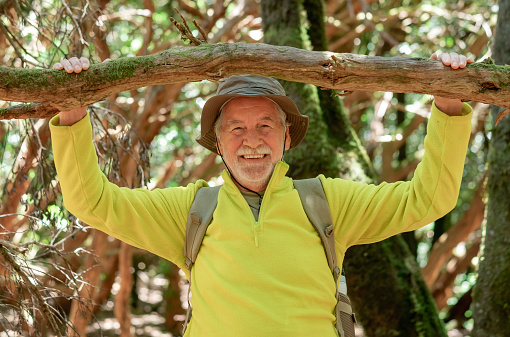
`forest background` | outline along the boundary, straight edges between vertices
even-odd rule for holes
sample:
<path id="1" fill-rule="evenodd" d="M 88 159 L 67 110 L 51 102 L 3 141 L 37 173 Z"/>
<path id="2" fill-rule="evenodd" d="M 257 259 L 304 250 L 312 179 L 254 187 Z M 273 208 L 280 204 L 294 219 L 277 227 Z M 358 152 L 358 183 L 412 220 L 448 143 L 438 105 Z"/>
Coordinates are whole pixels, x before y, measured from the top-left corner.
<path id="1" fill-rule="evenodd" d="M 190 44 L 171 21 L 187 22 L 193 35 L 210 43 L 230 42 L 282 44 L 304 49 L 377 56 L 429 57 L 433 52 L 457 52 L 473 56 L 479 62 L 508 63 L 493 50 L 499 13 L 508 12 L 508 1 L 395 1 L 387 0 L 305 1 L 189 1 L 185 0 L 95 1 L 0 0 L 0 58 L 5 68 L 48 68 L 65 56 L 88 56 L 96 64 L 105 59 L 156 54 L 172 47 Z M 0 122 L 0 336 L 114 334 L 129 336 L 179 335 L 185 310 L 187 285 L 182 273 L 173 264 L 91 229 L 64 209 L 52 160 L 47 119 L 20 119 Z M 365 310 L 363 298 L 374 306 L 398 308 L 402 303 L 368 293 L 376 281 L 368 275 L 378 275 L 380 261 L 349 262 L 370 254 L 363 248 L 346 259 L 347 278 L 356 313 L 367 335 L 392 336 L 444 335 L 508 336 L 502 319 L 510 317 L 508 290 L 504 291 L 509 275 L 488 266 L 484 275 L 491 283 L 476 275 L 478 266 L 490 256 L 481 254 L 484 227 L 491 214 L 503 216 L 498 222 L 503 226 L 509 222 L 508 206 L 510 197 L 505 186 L 508 171 L 496 172 L 491 183 L 489 151 L 499 159 L 509 145 L 507 118 L 496 127 L 488 104 L 474 103 L 473 127 L 460 194 L 454 211 L 419 231 L 402 235 L 404 246 L 397 242 L 380 246 L 393 267 L 401 260 L 407 269 L 386 268 L 400 277 L 388 278 L 398 290 L 407 286 L 398 280 L 409 279 L 415 289 L 409 292 L 411 316 L 394 309 L 378 314 Z M 410 179 L 423 154 L 423 140 L 432 99 L 428 96 L 404 93 L 358 91 L 332 92 L 310 87 L 297 87 L 286 83 L 286 91 L 301 104 L 301 111 L 311 115 L 311 132 L 302 152 L 290 152 L 288 160 L 294 164 L 292 176 L 303 177 L 320 173 L 376 183 Z M 117 185 L 151 189 L 186 185 L 200 177 L 218 185 L 222 162 L 193 141 L 200 132 L 200 112 L 205 100 L 213 94 L 217 85 L 215 73 L 208 82 L 158 85 L 117 93 L 89 107 L 94 127 L 94 139 L 104 173 Z M 498 249 L 496 262 L 503 270 L 508 257 L 508 230 L 488 230 L 503 241 L 491 244 Z M 494 198 L 503 208 L 488 211 L 486 206 L 491 186 L 504 193 Z M 419 310 L 428 308 L 429 292 L 434 306 L 424 311 L 440 323 L 424 321 Z M 499 127 L 503 148 L 491 144 Z M 323 159 L 301 160 L 311 153 Z M 0 108 L 18 104 L 0 101 Z M 478 286 L 480 296 L 471 296 Z M 498 296 L 498 302 L 483 302 Z"/>

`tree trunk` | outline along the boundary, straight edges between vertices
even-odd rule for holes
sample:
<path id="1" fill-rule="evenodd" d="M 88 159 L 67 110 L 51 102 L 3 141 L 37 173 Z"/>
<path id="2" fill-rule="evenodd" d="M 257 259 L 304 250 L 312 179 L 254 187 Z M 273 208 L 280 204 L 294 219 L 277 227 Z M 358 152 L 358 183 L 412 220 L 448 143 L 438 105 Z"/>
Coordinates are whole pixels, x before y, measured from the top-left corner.
<path id="1" fill-rule="evenodd" d="M 344 263 L 352 302 L 368 335 L 373 336 L 394 336 L 398 334 L 405 336 L 446 336 L 446 332 L 440 320 L 428 290 L 421 277 L 419 269 L 405 242 L 398 236 L 378 244 L 351 248 Z M 315 176 L 320 173 L 331 176 L 340 176 L 366 182 L 370 181 L 366 174 L 370 165 L 362 148 L 343 111 L 336 102 L 326 101 L 324 95 L 318 95 L 315 86 L 284 82 L 284 87 L 288 94 L 296 103 L 299 109 L 309 117 L 311 126 L 304 140 L 297 149 L 289 151 L 285 156 L 291 167 L 289 173 L 295 178 Z M 283 1 L 267 0 L 262 2 L 262 13 L 265 42 L 280 45 L 288 45 L 298 48 L 310 48 L 310 41 L 304 28 L 307 24 L 304 14 L 305 4 L 308 11 L 321 10 L 322 1 L 289 0 Z M 316 32 L 322 29 L 309 21 L 309 32 Z M 317 17 L 315 13 L 307 13 L 308 18 Z M 314 44 L 324 40 L 314 37 Z M 361 168 L 354 171 L 353 167 Z"/>
<path id="2" fill-rule="evenodd" d="M 179 268 L 172 263 L 168 263 L 167 269 L 164 274 L 169 283 L 163 294 L 163 297 L 165 301 L 165 328 L 171 333 L 177 337 L 182 331 L 182 327 L 184 320 L 176 320 L 176 316 L 184 317 L 185 312 L 182 306 L 180 292 L 181 284 L 181 277 L 179 273 Z"/>
<path id="3" fill-rule="evenodd" d="M 99 290 L 101 281 L 100 279 L 101 269 L 98 265 L 102 265 L 106 250 L 107 244 L 107 234 L 93 229 L 93 241 L 90 249 L 92 253 L 98 255 L 87 254 L 83 268 L 86 272 L 83 276 L 83 283 L 77 294 L 77 298 L 73 299 L 69 320 L 71 324 L 67 332 L 69 337 L 74 337 L 85 336 L 88 327 L 96 304 L 92 301 Z"/>
<path id="4" fill-rule="evenodd" d="M 120 288 L 115 298 L 114 314 L 120 325 L 120 332 L 119 336 L 124 337 L 129 337 L 133 336 L 132 332 L 130 308 L 130 300 L 133 281 L 133 276 L 131 273 L 130 268 L 132 267 L 133 247 L 123 241 L 120 245 L 119 264 Z"/>
<path id="5" fill-rule="evenodd" d="M 477 281 L 474 287 L 473 304 L 474 327 L 472 337 L 487 336 L 499 337 L 510 336 L 510 287 L 510 252 L 508 248 L 510 244 L 510 178 L 509 174 L 510 158 L 510 120 L 506 117 L 493 129 L 488 158 L 489 165 L 488 172 L 488 194 L 487 217 L 485 226 Z M 510 64 L 510 31 L 508 24 L 510 17 L 510 0 L 500 0 L 493 52 L 496 63 L 501 64 Z"/>

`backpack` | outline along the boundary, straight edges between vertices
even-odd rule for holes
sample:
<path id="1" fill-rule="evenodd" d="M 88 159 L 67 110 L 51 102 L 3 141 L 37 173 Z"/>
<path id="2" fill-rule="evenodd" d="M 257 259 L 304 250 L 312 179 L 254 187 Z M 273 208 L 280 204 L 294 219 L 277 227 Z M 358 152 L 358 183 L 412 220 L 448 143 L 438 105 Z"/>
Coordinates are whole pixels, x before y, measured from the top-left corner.
<path id="1" fill-rule="evenodd" d="M 293 180 L 294 186 L 298 192 L 305 212 L 320 238 L 336 285 L 340 277 L 340 285 L 337 291 L 337 303 L 335 311 L 336 322 L 335 326 L 339 337 L 355 337 L 354 324 L 356 320 L 346 289 L 345 278 L 341 273 L 337 263 L 334 236 L 334 231 L 330 211 L 321 181 L 317 178 L 300 180 Z M 217 202 L 220 186 L 204 187 L 198 190 L 188 215 L 184 251 L 186 267 L 190 272 L 199 252 L 206 231 L 211 221 Z M 189 289 L 188 291 L 188 309 L 183 328 L 183 336 L 190 319 L 191 307 L 189 301 Z"/>

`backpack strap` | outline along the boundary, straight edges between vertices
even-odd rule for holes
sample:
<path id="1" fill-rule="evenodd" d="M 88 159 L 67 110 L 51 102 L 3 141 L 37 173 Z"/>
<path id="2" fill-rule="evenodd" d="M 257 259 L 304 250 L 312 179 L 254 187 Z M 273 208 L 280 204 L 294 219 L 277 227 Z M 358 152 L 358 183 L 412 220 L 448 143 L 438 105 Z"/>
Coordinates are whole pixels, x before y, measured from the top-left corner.
<path id="1" fill-rule="evenodd" d="M 214 187 L 204 187 L 199 189 L 196 194 L 188 215 L 184 250 L 185 262 L 187 269 L 191 271 L 191 267 L 195 262 L 204 237 L 208 227 L 211 222 L 212 216 L 217 205 L 218 196 L 219 190 L 221 186 L 216 186 Z"/>
<path id="2" fill-rule="evenodd" d="M 309 178 L 311 179 L 293 180 L 294 186 L 298 192 L 305 212 L 320 238 L 327 258 L 328 264 L 335 280 L 335 285 L 338 287 L 341 271 L 337 264 L 334 235 L 334 228 L 329 205 L 321 182 L 319 178 Z M 339 337 L 355 337 L 354 325 L 356 318 L 351 306 L 350 301 L 346 293 L 346 289 L 341 291 L 337 289 L 336 297 L 337 301 L 335 312 L 336 322 L 335 326 Z M 343 275 L 340 283 L 343 287 L 347 287 Z"/>
<path id="3" fill-rule="evenodd" d="M 187 269 L 191 272 L 192 267 L 195 262 L 203 240 L 208 227 L 211 222 L 214 211 L 216 208 L 220 186 L 210 187 L 203 187 L 198 190 L 189 211 L 187 220 L 185 242 L 184 248 L 185 264 Z M 191 279 L 191 275 L 190 273 L 189 285 L 187 297 L 188 306 L 184 323 L 182 329 L 182 334 L 184 337 L 184 334 L 190 321 L 192 308 L 190 302 Z"/>
<path id="4" fill-rule="evenodd" d="M 330 210 L 321 181 L 317 178 L 309 178 L 311 179 L 293 180 L 294 185 L 299 194 L 305 213 L 319 235 L 322 242 L 329 266 L 334 278 L 336 284 L 338 285 L 338 281 L 341 271 L 337 264 L 337 260 L 335 248 L 334 231 L 333 222 L 331 216 Z"/>

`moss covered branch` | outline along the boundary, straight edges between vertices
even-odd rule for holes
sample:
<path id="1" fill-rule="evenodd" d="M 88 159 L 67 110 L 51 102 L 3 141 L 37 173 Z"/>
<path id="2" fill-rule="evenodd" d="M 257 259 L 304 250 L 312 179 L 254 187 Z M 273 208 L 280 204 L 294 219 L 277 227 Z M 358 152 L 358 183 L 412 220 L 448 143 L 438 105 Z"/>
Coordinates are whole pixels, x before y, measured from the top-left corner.
<path id="1" fill-rule="evenodd" d="M 203 44 L 199 46 L 173 48 L 152 56 L 122 58 L 102 64 L 92 65 L 88 71 L 70 75 L 62 71 L 43 69 L 14 69 L 0 66 L 0 100 L 20 102 L 40 103 L 40 105 L 27 105 L 9 110 L 0 110 L 0 119 L 21 118 L 43 118 L 54 114 L 60 109 L 70 109 L 91 104 L 119 92 L 151 85 L 208 80 L 216 80 L 236 74 L 253 74 L 273 77 L 285 80 L 312 84 L 323 88 L 349 91 L 356 90 L 406 92 L 435 95 L 494 104 L 506 108 L 510 108 L 510 66 L 499 66 L 482 63 L 469 65 L 466 69 L 456 70 L 443 66 L 441 62 L 420 58 L 390 57 L 370 57 L 361 55 L 311 51 L 288 47 L 284 48 L 260 43 L 254 44 Z"/>

